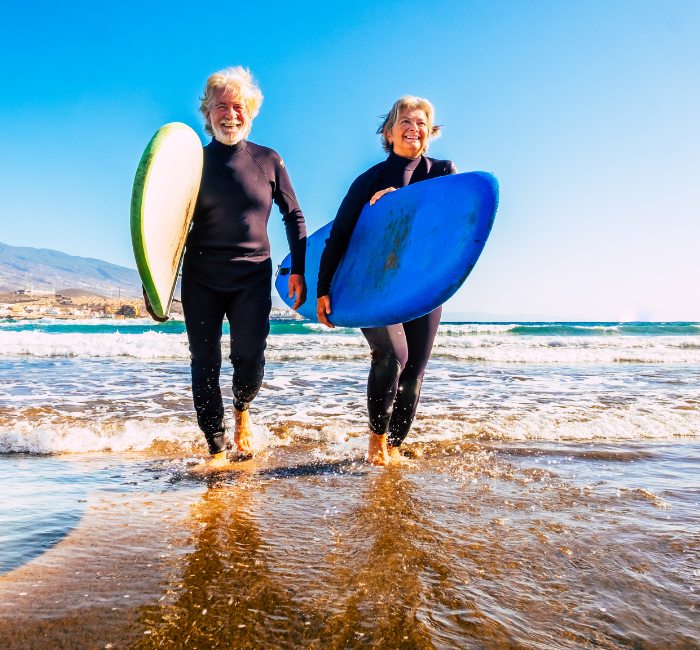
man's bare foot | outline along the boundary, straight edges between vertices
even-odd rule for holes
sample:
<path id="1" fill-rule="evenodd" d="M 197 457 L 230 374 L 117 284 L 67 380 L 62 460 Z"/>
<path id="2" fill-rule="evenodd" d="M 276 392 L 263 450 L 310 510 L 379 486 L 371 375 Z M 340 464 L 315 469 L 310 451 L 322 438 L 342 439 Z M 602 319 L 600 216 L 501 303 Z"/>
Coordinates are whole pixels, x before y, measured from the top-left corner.
<path id="1" fill-rule="evenodd" d="M 235 422 L 234 439 L 238 450 L 242 452 L 251 453 L 253 449 L 253 435 L 252 422 L 250 416 L 249 410 L 239 411 L 233 408 Z"/>
<path id="2" fill-rule="evenodd" d="M 228 467 L 229 463 L 225 452 L 221 452 L 211 456 L 207 461 L 196 466 L 189 471 L 195 474 L 206 475 Z"/>
<path id="3" fill-rule="evenodd" d="M 370 431 L 369 438 L 369 443 L 367 460 L 370 464 L 380 466 L 385 466 L 389 464 L 389 459 L 387 447 L 387 435 L 377 435 Z"/>
<path id="4" fill-rule="evenodd" d="M 388 456 L 391 464 L 410 464 L 412 460 L 411 452 L 402 452 L 399 447 L 388 446 Z"/>

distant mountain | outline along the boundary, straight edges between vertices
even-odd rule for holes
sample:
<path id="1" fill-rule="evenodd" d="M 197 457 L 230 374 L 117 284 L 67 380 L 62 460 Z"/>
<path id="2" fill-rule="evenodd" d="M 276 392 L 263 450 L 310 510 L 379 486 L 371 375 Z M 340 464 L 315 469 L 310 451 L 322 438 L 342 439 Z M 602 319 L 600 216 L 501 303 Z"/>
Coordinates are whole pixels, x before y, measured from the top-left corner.
<path id="1" fill-rule="evenodd" d="M 31 287 L 35 289 L 58 290 L 68 287 L 90 291 L 108 296 L 116 293 L 120 287 L 124 297 L 141 297 L 141 282 L 137 271 L 97 259 L 73 256 L 55 250 L 24 247 L 16 247 L 0 243 L 0 291 L 11 291 Z"/>
<path id="2" fill-rule="evenodd" d="M 272 307 L 278 309 L 287 309 L 288 307 L 277 294 L 273 287 L 272 296 Z"/>
<path id="3" fill-rule="evenodd" d="M 63 297 L 74 298 L 84 297 L 89 298 L 101 298 L 103 299 L 108 297 L 85 289 L 68 288 L 56 290 L 57 294 Z"/>
<path id="4" fill-rule="evenodd" d="M 116 295 L 119 288 L 123 297 L 140 298 L 142 294 L 140 278 L 137 271 L 97 259 L 73 256 L 54 250 L 12 246 L 0 243 L 0 291 L 14 291 L 25 288 L 45 289 L 58 291 L 70 287 L 72 295 L 94 292 L 103 296 Z M 475 312 L 443 312 L 441 320 L 445 322 L 529 322 L 552 320 L 543 314 L 525 314 L 499 315 L 473 311 Z M 287 307 L 273 292 L 273 306 L 280 308 Z M 180 299 L 179 282 L 175 292 L 175 298 Z"/>

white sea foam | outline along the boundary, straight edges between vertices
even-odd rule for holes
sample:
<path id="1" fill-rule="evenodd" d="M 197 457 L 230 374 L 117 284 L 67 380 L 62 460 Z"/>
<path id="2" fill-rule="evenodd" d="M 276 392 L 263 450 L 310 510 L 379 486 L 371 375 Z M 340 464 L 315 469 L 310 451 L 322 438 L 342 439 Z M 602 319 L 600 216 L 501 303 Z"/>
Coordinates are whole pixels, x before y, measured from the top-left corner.
<path id="1" fill-rule="evenodd" d="M 359 328 L 341 327 L 337 327 L 331 330 L 326 326 L 320 323 L 312 322 L 304 322 L 300 325 L 306 330 L 314 332 L 329 333 L 332 331 L 335 335 L 346 334 L 359 334 Z"/>
<path id="2" fill-rule="evenodd" d="M 475 439 L 593 439 L 668 438 L 700 435 L 700 333 L 697 328 L 673 325 L 671 336 L 655 325 L 648 336 L 633 330 L 597 332 L 540 324 L 535 333 L 517 324 L 441 325 L 425 380 L 419 412 L 409 439 L 421 443 Z M 192 405 L 187 337 L 180 326 L 140 332 L 121 327 L 65 327 L 65 320 L 56 328 L 0 328 L 0 361 L 3 365 L 3 380 L 0 384 L 0 452 L 63 453 L 139 450 L 165 445 L 204 453 Z M 316 444 L 318 457 L 359 457 L 363 453 L 367 414 L 365 388 L 369 359 L 367 342 L 357 329 L 325 330 L 316 324 L 281 325 L 268 339 L 266 378 L 253 410 L 260 447 L 304 442 Z M 230 414 L 230 367 L 225 363 L 221 379 L 227 410 Z M 223 336 L 222 353 L 228 356 L 228 336 Z M 132 358 L 153 363 L 132 363 Z"/>
<path id="3" fill-rule="evenodd" d="M 619 325 L 571 325 L 572 329 L 591 330 L 608 331 L 615 332 L 619 331 L 620 327 Z"/>
<path id="4" fill-rule="evenodd" d="M 453 443 L 464 439 L 543 440 L 581 440 L 666 439 L 700 435 L 700 386 L 697 369 L 660 365 L 642 371 L 624 363 L 603 368 L 587 366 L 462 365 L 437 359 L 429 366 L 418 414 L 409 441 L 420 443 Z M 196 442 L 199 455 L 205 453 L 195 419 L 189 388 L 189 367 L 181 362 L 164 362 L 158 366 L 111 360 L 94 361 L 62 360 L 31 374 L 21 363 L 8 366 L 0 392 L 0 452 L 61 453 L 142 450 L 168 443 L 188 454 Z M 252 407 L 259 447 L 313 443 L 322 458 L 358 457 L 365 444 L 367 421 L 365 390 L 368 359 L 358 363 L 329 361 L 268 364 L 262 390 Z M 230 369 L 221 374 L 227 413 L 230 418 Z"/>
<path id="5" fill-rule="evenodd" d="M 120 332 L 95 334 L 78 332 L 72 333 L 49 333 L 38 331 L 0 331 L 0 356 L 13 355 L 25 355 L 37 357 L 131 357 L 139 359 L 174 358 L 189 358 L 186 334 L 165 334 L 153 331 L 136 334 L 125 334 Z"/>
<path id="6" fill-rule="evenodd" d="M 536 411 L 523 414 L 517 418 L 496 417 L 487 422 L 465 423 L 458 420 L 445 420 L 443 416 L 433 419 L 428 414 L 414 425 L 415 434 L 424 440 L 449 440 L 462 437 L 505 439 L 510 440 L 586 440 L 671 439 L 679 437 L 700 436 L 700 413 L 675 413 L 669 410 L 650 413 L 635 409 L 630 412 L 618 408 L 600 413 L 591 413 L 589 417 L 577 417 L 572 414 Z"/>
<path id="7" fill-rule="evenodd" d="M 439 357 L 467 361 L 479 361 L 515 363 L 561 363 L 565 364 L 633 362 L 640 363 L 700 363 L 700 340 L 694 337 L 674 336 L 642 337 L 590 337 L 526 336 L 509 338 L 488 336 L 472 337 L 447 337 L 439 335 L 436 340 L 433 354 Z"/>
<path id="8" fill-rule="evenodd" d="M 184 424 L 176 420 L 166 423 L 156 423 L 146 420 L 131 419 L 119 422 L 99 423 L 84 422 L 72 425 L 43 423 L 36 426 L 26 420 L 17 422 L 11 427 L 0 428 L 0 453 L 23 453 L 46 454 L 81 453 L 104 451 L 122 452 L 127 451 L 140 451 L 150 448 L 156 441 L 173 443 L 186 448 L 201 442 L 201 435 L 195 423 Z"/>
<path id="9" fill-rule="evenodd" d="M 441 324 L 438 329 L 438 334 L 449 334 L 458 335 L 462 334 L 493 333 L 499 334 L 509 332 L 521 326 L 517 324 L 483 324 L 479 323 L 475 324 L 454 324 Z"/>
<path id="10" fill-rule="evenodd" d="M 457 442 L 465 440 L 585 440 L 673 439 L 679 437 L 700 436 L 700 413 L 676 413 L 670 412 L 644 413 L 637 410 L 631 413 L 615 409 L 582 419 L 555 413 L 538 412 L 522 413 L 521 417 L 495 416 L 487 420 L 472 422 L 433 413 L 421 406 L 421 418 L 415 422 L 407 442 L 414 444 Z M 204 454 L 203 438 L 194 421 L 186 422 L 176 418 L 163 424 L 139 419 L 97 424 L 85 422 L 77 425 L 41 424 L 33 427 L 29 421 L 21 421 L 10 427 L 0 427 L 0 453 L 64 454 L 73 453 L 142 451 L 169 443 L 182 452 Z M 266 413 L 255 428 L 256 448 L 260 450 L 272 447 L 292 445 L 299 441 L 314 442 L 318 447 L 314 453 L 321 459 L 361 457 L 366 446 L 364 417 L 360 420 L 336 418 L 331 421 L 308 413 L 297 412 L 294 424 L 285 428 L 283 436 L 273 432 L 280 423 L 273 413 Z"/>
<path id="11" fill-rule="evenodd" d="M 700 363 L 700 336 L 510 336 L 505 328 L 502 335 L 490 335 L 464 329 L 471 326 L 460 325 L 452 329 L 441 327 L 433 349 L 433 357 L 473 362 L 560 364 L 602 364 L 623 362 L 638 363 Z M 110 332 L 106 333 L 53 333 L 26 331 L 0 331 L 0 356 L 21 355 L 36 357 L 76 357 L 80 358 L 129 357 L 139 359 L 189 359 L 186 333 L 169 334 L 152 331 L 137 333 Z M 356 330 L 345 333 L 274 334 L 269 337 L 267 357 L 269 361 L 309 361 L 329 359 L 344 360 L 367 359 L 368 344 Z M 224 356 L 228 355 L 228 338 L 224 336 L 221 343 Z"/>

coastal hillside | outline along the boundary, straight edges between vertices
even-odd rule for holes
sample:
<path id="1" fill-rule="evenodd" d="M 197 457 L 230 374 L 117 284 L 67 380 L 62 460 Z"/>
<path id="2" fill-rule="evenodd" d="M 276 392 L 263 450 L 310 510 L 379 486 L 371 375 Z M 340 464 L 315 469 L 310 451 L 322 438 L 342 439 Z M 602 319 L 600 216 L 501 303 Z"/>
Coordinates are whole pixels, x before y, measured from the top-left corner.
<path id="1" fill-rule="evenodd" d="M 103 295 L 116 294 L 119 288 L 123 296 L 136 298 L 141 296 L 141 282 L 137 271 L 97 259 L 69 255 L 55 250 L 12 246 L 0 243 L 0 291 L 13 291 L 29 287 L 44 290 L 57 290 L 68 287 L 90 291 Z"/>

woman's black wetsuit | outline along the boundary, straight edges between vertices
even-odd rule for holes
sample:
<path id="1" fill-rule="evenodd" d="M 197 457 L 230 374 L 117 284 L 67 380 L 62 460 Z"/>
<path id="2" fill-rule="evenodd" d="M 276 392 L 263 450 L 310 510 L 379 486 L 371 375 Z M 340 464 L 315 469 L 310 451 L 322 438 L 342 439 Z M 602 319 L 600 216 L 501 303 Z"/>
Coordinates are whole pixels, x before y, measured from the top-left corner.
<path id="1" fill-rule="evenodd" d="M 221 339 L 223 318 L 228 318 L 230 324 L 231 360 L 233 367 L 233 404 L 238 411 L 246 410 L 259 391 L 264 371 L 264 354 L 269 327 L 272 270 L 267 225 L 274 200 L 282 213 L 292 257 L 292 274 L 304 274 L 306 232 L 303 214 L 298 204 L 283 162 L 274 150 L 244 141 L 232 146 L 214 140 L 204 148 L 203 173 L 191 229 L 187 239 L 182 274 L 182 301 L 191 355 L 193 398 L 199 426 L 204 433 L 212 454 L 224 451 L 224 408 L 219 382 L 221 363 Z"/>
<path id="2" fill-rule="evenodd" d="M 369 422 L 371 432 L 382 435 L 388 432 L 388 444 L 394 447 L 400 446 L 409 431 L 417 408 L 422 380 L 440 320 L 441 306 L 431 313 L 403 324 L 374 328 L 363 328 L 362 331 L 372 350 L 372 360 L 367 387 Z M 421 156 L 416 159 L 407 159 L 392 153 L 385 161 L 369 169 L 354 181 L 340 207 L 321 259 L 318 281 L 317 297 L 329 295 L 333 276 L 342 258 L 363 207 L 376 192 L 391 187 L 397 188 L 436 177 L 458 173 L 451 161 L 441 161 Z"/>

